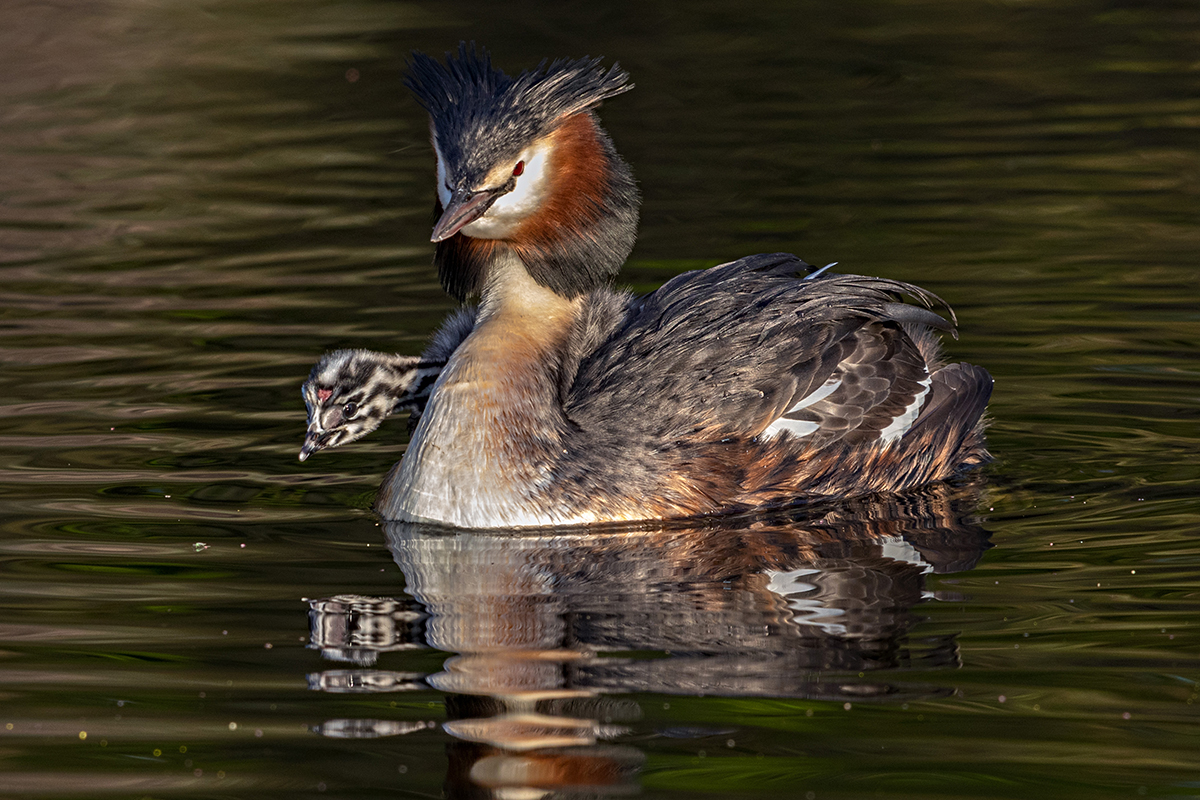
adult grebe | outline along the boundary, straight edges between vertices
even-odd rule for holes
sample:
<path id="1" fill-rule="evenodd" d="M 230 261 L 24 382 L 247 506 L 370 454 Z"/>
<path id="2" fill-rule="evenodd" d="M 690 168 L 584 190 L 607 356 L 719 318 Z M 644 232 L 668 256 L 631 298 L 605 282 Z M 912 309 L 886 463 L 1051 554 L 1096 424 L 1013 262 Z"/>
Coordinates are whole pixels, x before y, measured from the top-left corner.
<path id="1" fill-rule="evenodd" d="M 894 280 L 816 272 L 791 254 L 765 254 L 678 276 L 641 299 L 608 287 L 635 240 L 639 200 L 633 178 L 591 109 L 632 87 L 625 72 L 590 59 L 557 61 L 512 78 L 492 67 L 488 56 L 464 45 L 444 64 L 416 53 L 407 83 L 429 114 L 437 167 L 438 219 L 434 229 L 435 259 L 444 288 L 460 300 L 479 295 L 479 307 L 456 314 L 421 360 L 396 371 L 384 356 L 357 351 L 354 369 L 335 353 L 319 362 L 304 389 L 311 423 L 302 457 L 374 429 L 404 396 L 421 411 L 408 451 L 383 482 L 375 507 L 385 519 L 423 521 L 466 527 L 527 527 L 682 517 L 905 489 L 986 461 L 982 420 L 993 380 L 980 366 L 942 363 L 937 330 L 953 330 L 932 308 L 949 308 L 931 292 Z"/>

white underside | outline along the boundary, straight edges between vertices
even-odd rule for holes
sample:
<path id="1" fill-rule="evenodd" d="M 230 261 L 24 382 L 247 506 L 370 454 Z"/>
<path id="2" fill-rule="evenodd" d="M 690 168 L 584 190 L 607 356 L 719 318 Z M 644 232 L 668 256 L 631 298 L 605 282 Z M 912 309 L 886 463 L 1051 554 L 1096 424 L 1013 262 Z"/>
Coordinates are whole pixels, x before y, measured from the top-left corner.
<path id="1" fill-rule="evenodd" d="M 587 524 L 599 521 L 593 515 L 567 514 L 549 504 L 531 502 L 531 496 L 545 487 L 520 464 L 507 463 L 497 439 L 509 433 L 501 420 L 485 413 L 465 413 L 465 409 L 478 408 L 478 388 L 471 380 L 463 380 L 463 354 L 460 347 L 435 384 L 428 404 L 392 484 L 387 506 L 379 510 L 390 520 L 437 523 L 466 528 L 529 527 Z"/>
<path id="2" fill-rule="evenodd" d="M 468 528 L 521 527 L 584 524 L 598 521 L 589 515 L 566 515 L 548 507 L 540 507 L 530 502 L 530 493 L 541 487 L 524 485 L 517 475 L 519 466 L 501 463 L 494 437 L 505 434 L 502 426 L 484 424 L 462 411 L 471 407 L 469 395 L 475 390 L 469 382 L 454 382 L 456 364 L 453 358 L 437 383 L 394 479 L 386 508 L 379 509 L 390 520 L 437 523 Z"/>

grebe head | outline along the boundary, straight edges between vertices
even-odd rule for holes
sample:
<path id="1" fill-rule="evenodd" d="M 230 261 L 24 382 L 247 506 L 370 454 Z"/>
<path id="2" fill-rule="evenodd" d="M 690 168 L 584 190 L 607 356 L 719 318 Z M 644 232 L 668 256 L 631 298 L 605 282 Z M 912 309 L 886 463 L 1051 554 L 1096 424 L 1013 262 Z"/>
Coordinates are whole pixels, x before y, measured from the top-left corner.
<path id="1" fill-rule="evenodd" d="M 488 276 L 488 267 L 506 249 L 514 253 L 537 282 L 568 298 L 606 283 L 619 269 L 634 244 L 639 200 L 630 170 L 616 152 L 591 110 L 605 99 L 633 88 L 617 65 L 605 70 L 598 59 L 558 60 L 512 77 L 492 67 L 489 55 L 464 44 L 443 63 L 415 52 L 406 83 L 430 116 L 431 137 L 437 160 L 437 221 L 430 239 L 438 245 L 435 258 L 445 290 L 461 299 L 480 290 Z"/>
<path id="2" fill-rule="evenodd" d="M 434 380 L 444 363 L 423 362 L 416 357 L 392 355 L 363 350 L 339 350 L 324 355 L 313 368 L 302 389 L 308 416 L 308 430 L 298 458 L 303 462 L 314 452 L 354 441 L 373 431 L 392 413 L 405 409 L 415 410 L 422 405 Z"/>

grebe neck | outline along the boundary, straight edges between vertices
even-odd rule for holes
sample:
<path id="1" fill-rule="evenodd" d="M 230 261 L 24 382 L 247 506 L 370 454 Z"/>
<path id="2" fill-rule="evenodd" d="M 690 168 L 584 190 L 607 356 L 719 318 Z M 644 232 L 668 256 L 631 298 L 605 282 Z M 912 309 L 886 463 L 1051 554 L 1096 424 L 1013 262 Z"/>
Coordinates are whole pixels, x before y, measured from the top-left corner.
<path id="1" fill-rule="evenodd" d="M 536 282 L 517 258 L 507 257 L 493 264 L 483 291 L 477 322 L 469 336 L 454 352 L 436 384 L 396 475 L 385 481 L 376 507 L 385 518 L 440 522 L 464 527 L 544 524 L 546 509 L 535 511 L 527 500 L 543 488 L 571 430 L 558 398 L 565 347 L 584 299 L 569 300 Z"/>

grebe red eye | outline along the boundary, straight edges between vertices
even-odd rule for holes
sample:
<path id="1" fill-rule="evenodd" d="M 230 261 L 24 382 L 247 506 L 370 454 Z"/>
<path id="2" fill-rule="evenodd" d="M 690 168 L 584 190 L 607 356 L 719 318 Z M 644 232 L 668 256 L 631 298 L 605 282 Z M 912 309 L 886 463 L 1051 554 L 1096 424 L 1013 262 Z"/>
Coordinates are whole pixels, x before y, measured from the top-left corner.
<path id="1" fill-rule="evenodd" d="M 522 175 L 524 171 L 525 165 L 525 161 L 519 161 L 515 166 L 512 173 L 514 177 Z"/>

